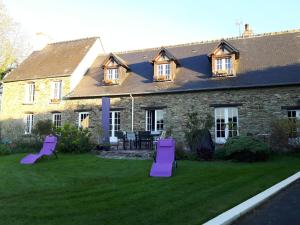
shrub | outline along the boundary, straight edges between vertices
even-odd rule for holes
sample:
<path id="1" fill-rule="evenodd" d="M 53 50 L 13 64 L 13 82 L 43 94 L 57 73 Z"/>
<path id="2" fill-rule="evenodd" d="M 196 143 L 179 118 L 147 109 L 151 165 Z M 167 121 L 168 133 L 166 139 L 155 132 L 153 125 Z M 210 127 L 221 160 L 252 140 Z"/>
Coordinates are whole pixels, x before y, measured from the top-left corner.
<path id="1" fill-rule="evenodd" d="M 212 116 L 209 114 L 207 114 L 205 119 L 202 122 L 199 118 L 199 116 L 198 112 L 189 112 L 191 113 L 187 113 L 187 121 L 185 125 L 186 128 L 184 132 L 185 134 L 185 141 L 192 151 L 196 152 L 199 139 L 199 138 L 202 139 L 201 136 L 203 134 L 212 127 L 213 123 L 212 120 Z"/>
<path id="2" fill-rule="evenodd" d="M 197 154 L 196 156 L 195 152 L 187 151 L 185 151 L 183 147 L 183 143 L 179 142 L 177 144 L 176 142 L 175 149 L 175 156 L 176 160 L 197 160 Z"/>
<path id="3" fill-rule="evenodd" d="M 59 141 L 57 145 L 57 150 L 61 152 L 70 153 L 79 153 L 88 152 L 92 150 L 93 146 L 90 141 L 91 134 L 89 130 L 87 129 L 83 129 L 81 128 L 79 129 L 73 125 L 66 123 L 63 127 L 59 128 L 56 129 L 56 133 L 59 138 Z"/>
<path id="4" fill-rule="evenodd" d="M 33 132 L 33 134 L 38 136 L 39 139 L 45 139 L 43 138 L 53 132 L 53 128 L 52 121 L 50 120 L 40 120 L 38 121 L 37 121 L 32 132 Z"/>
<path id="5" fill-rule="evenodd" d="M 297 129 L 299 129 L 299 121 L 287 119 L 276 119 L 278 120 L 274 120 L 271 122 L 271 126 L 270 145 L 273 152 L 280 153 L 289 151 L 294 148 L 296 148 L 296 149 L 300 147 L 300 145 L 297 141 Z M 298 147 L 296 146 L 299 145 Z"/>
<path id="6" fill-rule="evenodd" d="M 231 159 L 243 162 L 266 161 L 269 155 L 269 146 L 265 143 L 248 136 L 240 136 L 238 137 L 233 137 L 228 140 L 224 146 L 225 155 L 229 158 L 227 159 Z"/>
<path id="7" fill-rule="evenodd" d="M 0 127 L 1 125 L 1 132 L 2 136 L 1 137 L 1 141 L 4 142 L 8 143 L 15 142 L 21 140 L 23 135 L 24 135 L 24 122 L 21 120 L 8 119 L 3 121 L 2 120 Z"/>
<path id="8" fill-rule="evenodd" d="M 217 160 L 225 160 L 227 159 L 226 154 L 223 147 L 222 147 L 220 148 L 219 148 L 215 150 L 213 158 Z"/>
<path id="9" fill-rule="evenodd" d="M 0 144 L 0 155 L 7 155 L 12 153 L 12 151 L 9 145 L 7 144 Z"/>

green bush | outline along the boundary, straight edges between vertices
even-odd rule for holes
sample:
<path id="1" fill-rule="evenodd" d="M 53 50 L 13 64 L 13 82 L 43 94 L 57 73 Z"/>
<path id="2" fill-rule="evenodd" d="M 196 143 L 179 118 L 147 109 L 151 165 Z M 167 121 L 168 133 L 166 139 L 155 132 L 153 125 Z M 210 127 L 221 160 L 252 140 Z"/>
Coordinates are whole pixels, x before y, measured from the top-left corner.
<path id="1" fill-rule="evenodd" d="M 299 135 L 298 131 L 300 127 L 300 123 L 299 120 L 294 119 L 276 119 L 271 122 L 271 127 L 270 144 L 272 151 L 276 153 L 283 153 L 291 151 L 294 149 L 300 148 L 300 144 L 296 141 L 299 140 Z"/>
<path id="2" fill-rule="evenodd" d="M 175 156 L 176 160 L 197 160 L 197 156 L 195 152 L 187 151 L 186 152 L 183 148 L 183 144 L 181 142 L 177 142 L 179 143 L 176 143 L 175 148 Z"/>
<path id="3" fill-rule="evenodd" d="M 33 131 L 32 131 L 34 135 L 35 135 L 40 139 L 45 139 L 43 138 L 53 132 L 53 125 L 51 120 L 39 120 L 35 125 Z"/>
<path id="4" fill-rule="evenodd" d="M 224 148 L 219 148 L 215 150 L 213 158 L 217 160 L 225 160 L 227 159 L 226 154 L 224 150 Z"/>
<path id="5" fill-rule="evenodd" d="M 0 155 L 7 155 L 12 153 L 12 151 L 9 144 L 0 144 Z"/>
<path id="6" fill-rule="evenodd" d="M 263 161 L 267 160 L 270 152 L 269 151 L 269 146 L 265 143 L 261 141 L 257 140 L 252 137 L 248 136 L 241 136 L 237 137 L 233 137 L 228 140 L 224 146 L 224 148 L 225 154 L 228 159 L 231 159 L 243 162 L 248 162 Z"/>
<path id="7" fill-rule="evenodd" d="M 73 125 L 66 123 L 63 127 L 59 128 L 56 129 L 56 134 L 59 138 L 58 144 L 57 145 L 57 149 L 59 152 L 72 153 L 79 153 L 88 152 L 92 150 L 93 146 L 91 142 L 90 141 L 91 134 L 89 130 L 87 129 L 83 129 L 81 128 L 79 129 Z"/>

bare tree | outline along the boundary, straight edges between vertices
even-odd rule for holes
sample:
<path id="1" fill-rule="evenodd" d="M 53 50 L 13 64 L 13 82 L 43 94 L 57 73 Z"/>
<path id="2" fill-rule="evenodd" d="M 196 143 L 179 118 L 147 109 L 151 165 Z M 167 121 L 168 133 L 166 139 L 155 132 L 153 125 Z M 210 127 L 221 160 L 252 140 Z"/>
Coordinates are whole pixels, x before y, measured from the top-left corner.
<path id="1" fill-rule="evenodd" d="M 25 58 L 31 50 L 29 43 L 30 42 L 26 42 L 25 37 L 21 32 L 21 28 L 19 24 L 15 23 L 9 15 L 2 1 L 0 0 L 0 75 L 0 79 L 9 71 Z"/>

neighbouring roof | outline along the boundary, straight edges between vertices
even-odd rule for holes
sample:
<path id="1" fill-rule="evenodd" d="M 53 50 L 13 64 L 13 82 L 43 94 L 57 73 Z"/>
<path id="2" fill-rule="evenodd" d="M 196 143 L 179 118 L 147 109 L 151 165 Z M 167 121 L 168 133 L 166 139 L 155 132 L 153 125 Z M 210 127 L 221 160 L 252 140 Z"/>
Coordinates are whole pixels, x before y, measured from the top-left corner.
<path id="1" fill-rule="evenodd" d="M 88 38 L 54 43 L 49 44 L 43 49 L 39 51 L 35 51 L 22 63 L 14 70 L 9 74 L 8 74 L 4 80 L 4 82 L 18 81 L 23 80 L 28 80 L 52 77 L 56 77 L 67 76 L 71 75 L 72 73 L 79 64 L 83 58 L 97 39 L 97 37 Z"/>
<path id="2" fill-rule="evenodd" d="M 76 88 L 70 95 L 71 98 L 105 96 L 134 94 L 163 93 L 187 91 L 224 89 L 251 87 L 271 86 L 300 84 L 300 30 L 294 30 L 285 32 L 260 35 L 245 38 L 225 39 L 229 44 L 239 51 L 240 57 L 236 77 L 220 78 L 212 78 L 211 65 L 208 55 L 212 52 L 221 40 L 217 40 L 209 42 L 187 44 L 185 45 L 170 46 L 165 48 L 179 61 L 181 66 L 178 69 L 175 80 L 168 82 L 153 82 L 153 66 L 150 62 L 161 48 L 148 49 L 117 53 L 119 57 L 126 61 L 130 69 L 128 76 L 121 85 L 104 86 L 102 82 L 103 78 L 103 70 L 101 66 L 107 55 L 99 55 L 92 66 Z"/>

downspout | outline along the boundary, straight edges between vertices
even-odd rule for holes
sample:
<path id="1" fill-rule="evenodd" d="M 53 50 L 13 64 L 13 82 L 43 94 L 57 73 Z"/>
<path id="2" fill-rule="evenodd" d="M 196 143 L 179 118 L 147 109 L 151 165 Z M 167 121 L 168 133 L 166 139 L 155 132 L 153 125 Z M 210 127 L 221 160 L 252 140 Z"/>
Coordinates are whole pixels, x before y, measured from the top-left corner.
<path id="1" fill-rule="evenodd" d="M 134 124 L 134 96 L 133 98 L 132 93 L 130 93 L 131 103 L 132 108 L 131 109 L 131 115 L 132 113 L 131 118 L 132 116 L 131 121 L 131 129 L 132 133 L 134 129 L 133 130 Z"/>

